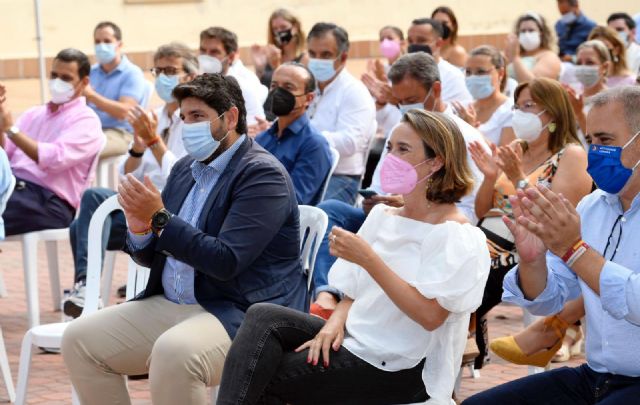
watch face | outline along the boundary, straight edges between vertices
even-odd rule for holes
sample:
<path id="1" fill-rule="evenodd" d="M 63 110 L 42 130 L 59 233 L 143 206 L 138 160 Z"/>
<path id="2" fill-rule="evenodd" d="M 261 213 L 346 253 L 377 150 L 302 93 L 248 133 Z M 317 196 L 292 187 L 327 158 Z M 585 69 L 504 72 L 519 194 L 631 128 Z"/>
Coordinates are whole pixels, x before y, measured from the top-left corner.
<path id="1" fill-rule="evenodd" d="M 157 229 L 161 229 L 164 228 L 169 221 L 171 216 L 170 215 L 167 211 L 163 210 L 157 213 L 153 216 L 152 223 L 152 227 Z"/>

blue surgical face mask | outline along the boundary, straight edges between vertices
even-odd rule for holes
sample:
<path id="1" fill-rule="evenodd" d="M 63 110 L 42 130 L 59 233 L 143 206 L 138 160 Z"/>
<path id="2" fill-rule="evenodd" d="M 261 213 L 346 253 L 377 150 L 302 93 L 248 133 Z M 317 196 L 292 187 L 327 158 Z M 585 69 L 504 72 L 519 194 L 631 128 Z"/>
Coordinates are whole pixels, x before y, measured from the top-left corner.
<path id="1" fill-rule="evenodd" d="M 212 121 L 204 121 L 200 122 L 187 124 L 188 123 L 183 124 L 182 133 L 182 139 L 186 152 L 193 158 L 198 161 L 204 161 L 213 155 L 220 145 L 221 141 L 227 137 L 230 131 L 229 131 L 219 140 L 214 139 L 211 132 L 211 125 Z M 220 119 L 225 114 L 223 113 L 212 122 L 214 122 Z"/>
<path id="2" fill-rule="evenodd" d="M 495 89 L 491 80 L 491 75 L 472 75 L 465 78 L 466 88 L 468 89 L 472 97 L 476 100 L 484 99 L 492 95 Z"/>
<path id="3" fill-rule="evenodd" d="M 604 191 L 613 194 L 619 193 L 624 187 L 633 173 L 640 163 L 639 160 L 632 169 L 627 168 L 622 164 L 621 159 L 622 151 L 640 135 L 639 131 L 622 147 L 592 144 L 589 148 L 588 159 L 588 166 L 587 171 L 599 188 Z"/>
<path id="4" fill-rule="evenodd" d="M 172 95 L 173 90 L 179 83 L 180 78 L 179 75 L 174 75 L 168 76 L 162 73 L 155 79 L 155 88 L 158 95 L 161 99 L 167 103 L 170 103 L 176 101 Z"/>
<path id="5" fill-rule="evenodd" d="M 309 70 L 313 73 L 315 79 L 319 82 L 324 82 L 328 81 L 334 77 L 336 73 L 334 66 L 334 60 L 311 58 L 309 61 L 308 66 Z"/>
<path id="6" fill-rule="evenodd" d="M 100 43 L 95 45 L 95 50 L 96 58 L 99 64 L 106 64 L 110 63 L 115 59 L 116 55 L 116 43 Z"/>
<path id="7" fill-rule="evenodd" d="M 425 109 L 424 104 L 431 94 L 433 86 L 427 94 L 422 103 L 404 104 L 399 104 L 398 107 L 402 115 L 403 115 L 408 111 L 412 109 Z"/>
<path id="8" fill-rule="evenodd" d="M 629 36 L 627 32 L 623 31 L 617 31 L 618 36 L 620 40 L 624 43 L 625 47 L 628 47 L 629 45 Z"/>

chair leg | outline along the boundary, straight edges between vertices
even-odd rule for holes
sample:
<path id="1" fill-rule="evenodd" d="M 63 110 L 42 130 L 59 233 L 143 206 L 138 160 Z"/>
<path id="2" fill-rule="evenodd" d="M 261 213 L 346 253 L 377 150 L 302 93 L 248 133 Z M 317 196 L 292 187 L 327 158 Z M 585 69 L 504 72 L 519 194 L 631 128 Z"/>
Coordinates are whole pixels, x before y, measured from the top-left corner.
<path id="1" fill-rule="evenodd" d="M 102 301 L 105 307 L 109 305 L 111 289 L 116 257 L 116 251 L 111 251 L 107 250 L 105 253 L 105 256 L 102 280 L 102 288 L 101 295 Z"/>
<path id="2" fill-rule="evenodd" d="M 51 287 L 53 306 L 55 312 L 61 310 L 61 291 L 59 275 L 59 271 L 58 250 L 57 241 L 45 241 L 48 264 L 48 267 Z"/>
<path id="3" fill-rule="evenodd" d="M 23 238 L 22 252 L 23 258 L 23 266 L 28 313 L 29 328 L 39 325 L 40 320 L 39 313 L 39 299 L 37 265 L 37 248 L 38 242 L 36 237 L 30 234 L 26 234 Z"/>
<path id="4" fill-rule="evenodd" d="M 81 405 L 81 404 L 76 391 L 74 387 L 72 385 L 72 405 Z"/>
<path id="5" fill-rule="evenodd" d="M 218 395 L 219 387 L 219 385 L 218 385 L 214 387 L 211 387 L 211 404 L 214 405 L 216 404 Z"/>
<path id="6" fill-rule="evenodd" d="M 32 345 L 32 335 L 30 329 L 25 335 L 22 342 L 20 360 L 18 377 L 16 405 L 22 405 L 26 404 L 26 398 L 32 353 L 33 346 Z"/>
<path id="7" fill-rule="evenodd" d="M 8 295 L 8 292 L 7 292 L 4 280 L 2 271 L 0 269 L 0 298 L 9 296 Z"/>
<path id="8" fill-rule="evenodd" d="M 16 394 L 9 366 L 7 354 L 2 334 L 2 330 L 0 328 L 0 368 L 3 378 L 4 382 L 9 398 L 10 403 L 16 401 Z"/>

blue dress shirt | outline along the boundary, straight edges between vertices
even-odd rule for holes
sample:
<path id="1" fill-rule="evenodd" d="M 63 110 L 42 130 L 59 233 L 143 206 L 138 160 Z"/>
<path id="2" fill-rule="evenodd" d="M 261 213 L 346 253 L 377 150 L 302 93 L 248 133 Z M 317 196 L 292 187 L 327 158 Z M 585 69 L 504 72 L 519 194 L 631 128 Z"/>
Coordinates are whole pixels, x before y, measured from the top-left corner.
<path id="1" fill-rule="evenodd" d="M 577 47 L 582 43 L 586 41 L 591 31 L 597 24 L 588 18 L 582 13 L 581 13 L 573 23 L 568 24 L 559 19 L 556 23 L 555 28 L 559 45 L 559 55 L 576 55 Z"/>
<path id="2" fill-rule="evenodd" d="M 256 137 L 256 142 L 276 157 L 283 165 L 289 174 L 293 182 L 298 204 L 315 205 L 319 202 L 326 179 L 332 164 L 332 157 L 329 144 L 325 137 L 313 127 L 306 113 L 285 128 L 281 137 L 278 137 L 278 120 L 270 128 Z"/>
<path id="3" fill-rule="evenodd" d="M 194 227 L 199 227 L 198 220 L 206 201 L 221 175 L 244 140 L 247 135 L 242 135 L 232 146 L 207 165 L 197 161 L 192 162 L 191 169 L 195 182 L 180 209 L 178 216 Z M 170 301 L 181 304 L 197 304 L 194 291 L 194 268 L 171 257 L 168 257 L 162 274 L 162 284 L 165 296 Z M 141 236 L 129 233 L 131 243 L 138 249 L 142 249 L 151 239 L 152 235 Z"/>
<path id="4" fill-rule="evenodd" d="M 597 189 L 581 201 L 577 208 L 581 218 L 582 239 L 607 259 L 600 276 L 600 297 L 594 291 L 555 255 L 547 253 L 548 274 L 546 287 L 543 292 L 531 302 L 525 298 L 519 286 L 518 266 L 511 270 L 504 279 L 503 300 L 523 307 L 538 315 L 546 315 L 558 313 L 566 302 L 584 295 L 587 322 L 586 345 L 587 364 L 596 372 L 617 374 L 636 377 L 640 376 L 640 245 L 637 238 L 640 233 L 640 196 L 636 196 L 629 210 L 624 213 L 618 196 Z"/>
<path id="5" fill-rule="evenodd" d="M 120 64 L 112 71 L 107 73 L 103 70 L 99 64 L 93 65 L 90 72 L 90 84 L 98 94 L 106 98 L 117 101 L 122 97 L 131 97 L 139 104 L 143 106 L 147 104 L 147 83 L 142 71 L 139 67 L 129 61 L 125 55 L 122 55 Z M 133 131 L 127 120 L 117 120 L 107 113 L 101 110 L 94 103 L 87 103 L 97 114 L 100 119 L 103 128 L 116 128 L 125 130 L 129 132 Z"/>

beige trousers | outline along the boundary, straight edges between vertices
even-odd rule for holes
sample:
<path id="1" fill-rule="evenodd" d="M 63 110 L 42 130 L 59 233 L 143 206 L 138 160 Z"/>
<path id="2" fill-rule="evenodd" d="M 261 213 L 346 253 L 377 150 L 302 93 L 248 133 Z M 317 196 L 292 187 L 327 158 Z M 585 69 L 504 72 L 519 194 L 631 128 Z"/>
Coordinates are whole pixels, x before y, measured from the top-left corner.
<path id="1" fill-rule="evenodd" d="M 62 339 L 62 354 L 73 384 L 82 404 L 131 404 L 125 381 L 127 375 L 149 374 L 152 400 L 154 405 L 171 404 L 209 404 L 206 387 L 218 385 L 221 377 L 223 364 L 231 343 L 229 336 L 218 319 L 198 305 L 179 305 L 168 300 L 163 296 L 159 295 L 144 300 L 130 302 L 108 307 L 89 316 L 76 319 L 67 328 Z"/>
<path id="2" fill-rule="evenodd" d="M 102 129 L 107 139 L 105 146 L 100 155 L 100 159 L 116 156 L 120 156 L 128 152 L 129 146 L 133 139 L 133 135 L 125 130 L 113 128 Z"/>

